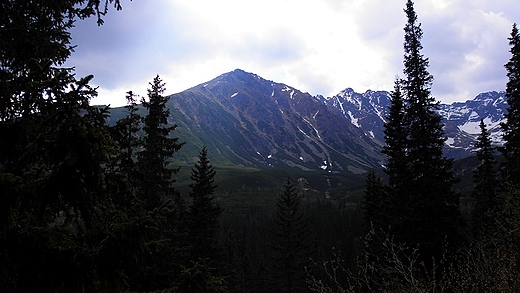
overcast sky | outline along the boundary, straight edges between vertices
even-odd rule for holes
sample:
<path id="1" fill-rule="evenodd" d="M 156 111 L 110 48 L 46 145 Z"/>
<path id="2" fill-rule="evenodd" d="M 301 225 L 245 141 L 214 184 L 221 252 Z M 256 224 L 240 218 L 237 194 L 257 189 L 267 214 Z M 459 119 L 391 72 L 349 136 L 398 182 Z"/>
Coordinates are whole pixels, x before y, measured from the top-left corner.
<path id="1" fill-rule="evenodd" d="M 117 106 L 125 104 L 125 92 L 130 90 L 145 96 L 148 84 L 158 73 L 166 83 L 166 95 L 176 93 L 207 81 L 221 74 L 239 68 L 273 81 L 283 83 L 314 95 L 333 96 L 349 86 L 358 92 L 373 90 L 391 90 L 396 76 L 402 76 L 403 30 L 406 20 L 403 10 L 407 0 L 136 0 L 130 1 L 122 0 L 123 11 L 111 10 L 105 18 L 105 25 L 98 27 L 94 18 L 78 22 L 72 32 L 72 43 L 78 46 L 66 65 L 75 66 L 78 77 L 93 73 L 95 77 L 92 84 L 99 86 L 99 96 L 92 103 Z M 520 6 L 517 0 L 415 0 L 415 9 L 423 28 L 423 54 L 430 59 L 429 71 L 434 76 L 433 95 L 443 103 L 471 99 L 481 92 L 505 90 L 506 79 L 504 65 L 510 57 L 508 39 L 514 22 L 520 23 Z"/>

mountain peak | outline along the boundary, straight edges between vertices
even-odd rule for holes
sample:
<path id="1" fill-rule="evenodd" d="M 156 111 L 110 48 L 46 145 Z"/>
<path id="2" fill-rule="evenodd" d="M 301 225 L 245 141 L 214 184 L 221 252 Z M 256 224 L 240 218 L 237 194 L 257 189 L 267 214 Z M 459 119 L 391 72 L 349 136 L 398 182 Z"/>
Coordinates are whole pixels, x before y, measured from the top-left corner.
<path id="1" fill-rule="evenodd" d="M 207 103 L 211 98 L 226 107 L 226 111 L 234 115 L 238 125 L 248 125 L 248 129 L 254 129 L 263 134 L 261 139 L 257 141 L 278 137 L 280 133 L 262 133 L 267 130 L 278 129 L 283 125 L 287 125 L 285 119 L 292 117 L 302 117 L 300 122 L 292 121 L 295 130 L 307 139 L 320 141 L 330 139 L 334 141 L 334 147 L 337 151 L 343 146 L 337 143 L 338 137 L 345 137 L 344 130 L 353 127 L 351 137 L 372 140 L 358 143 L 382 145 L 384 141 L 384 125 L 390 104 L 390 92 L 367 90 L 363 93 L 358 93 L 352 88 L 348 87 L 332 97 L 312 96 L 303 93 L 292 87 L 264 79 L 256 74 L 247 72 L 241 69 L 235 69 L 216 78 L 201 86 L 200 94 L 204 95 Z M 448 156 L 461 157 L 471 154 L 480 119 L 484 119 L 492 133 L 494 142 L 500 144 L 500 125 L 507 106 L 503 92 L 493 91 L 479 94 L 474 99 L 449 105 L 441 104 L 438 112 L 443 118 L 449 151 Z M 281 148 L 275 140 L 256 151 L 261 153 L 270 152 Z M 343 121 L 336 120 L 335 122 L 317 120 L 330 115 L 339 115 Z M 339 136 L 326 138 L 323 133 L 336 134 L 336 128 L 340 124 L 344 126 L 337 133 L 343 133 Z M 299 164 L 299 156 L 294 155 Z M 350 142 L 342 141 L 344 146 Z M 286 129 L 288 133 L 292 129 Z M 282 143 L 288 145 L 288 141 Z M 370 161 L 364 158 L 365 162 Z"/>
<path id="2" fill-rule="evenodd" d="M 234 70 L 223 74 L 220 76 L 231 76 L 238 77 L 243 76 L 241 77 L 248 76 L 255 76 L 257 75 L 249 72 L 247 72 L 241 69 L 238 68 Z"/>
<path id="3" fill-rule="evenodd" d="M 248 72 L 246 72 L 246 71 L 239 68 L 236 69 L 228 73 L 233 74 L 237 74 L 248 75 L 252 75 L 256 76 L 256 74 Z"/>
<path id="4" fill-rule="evenodd" d="M 349 88 L 351 87 L 347 88 L 343 90 L 338 94 L 341 95 L 349 95 L 349 96 L 354 94 L 356 93 L 353 88 Z"/>
<path id="5" fill-rule="evenodd" d="M 256 74 L 244 71 L 245 70 L 239 69 L 238 68 L 234 70 L 227 73 L 222 74 L 219 78 L 229 78 L 233 80 L 242 80 L 253 79 L 257 79 L 265 81 L 266 80 Z"/>
<path id="6" fill-rule="evenodd" d="M 293 87 L 264 79 L 256 74 L 236 69 L 171 97 L 169 104 L 172 121 L 179 125 L 179 138 L 193 143 L 177 158 L 187 162 L 198 154 L 197 146 L 206 145 L 214 156 L 213 161 L 223 164 L 232 164 L 262 168 L 275 167 L 308 170 L 325 170 L 329 172 L 349 172 L 360 173 L 375 166 L 379 166 L 385 161 L 379 150 L 384 144 L 384 126 L 390 103 L 390 94 L 385 91 L 368 90 L 363 93 L 357 93 L 350 87 L 331 97 L 312 96 Z M 441 104 L 439 112 L 443 117 L 448 156 L 458 158 L 470 155 L 478 132 L 478 124 L 483 118 L 492 134 L 493 141 L 499 144 L 501 136 L 500 127 L 507 105 L 503 92 L 480 93 L 475 99 L 449 105 Z"/>

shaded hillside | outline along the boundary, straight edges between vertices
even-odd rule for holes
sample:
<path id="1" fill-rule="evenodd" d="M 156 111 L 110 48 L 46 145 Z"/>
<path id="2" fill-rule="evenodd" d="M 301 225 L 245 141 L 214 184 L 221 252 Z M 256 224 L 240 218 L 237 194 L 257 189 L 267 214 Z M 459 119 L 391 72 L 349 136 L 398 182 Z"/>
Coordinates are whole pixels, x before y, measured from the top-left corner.
<path id="1" fill-rule="evenodd" d="M 368 91 L 359 94 L 349 87 L 333 97 L 313 96 L 286 85 L 266 80 L 254 74 L 237 69 L 212 80 L 171 96 L 167 106 L 171 111 L 170 122 L 179 125 L 174 134 L 187 143 L 173 159 L 177 163 L 193 164 L 201 148 L 206 144 L 213 164 L 223 166 L 240 166 L 264 169 L 269 168 L 295 169 L 306 171 L 349 172 L 356 174 L 363 173 L 372 168 L 379 168 L 385 160 L 380 151 L 384 142 L 383 130 L 389 104 L 389 93 L 385 91 Z M 492 133 L 495 143 L 500 144 L 501 130 L 499 126 L 507 107 L 503 92 L 491 92 L 478 95 L 475 99 L 449 105 L 441 104 L 438 113 L 442 115 L 447 138 L 445 152 L 447 156 L 458 159 L 472 155 L 477 134 L 476 128 L 480 119 L 484 119 Z M 114 108 L 110 120 L 112 124 L 125 115 L 125 108 Z"/>
<path id="2" fill-rule="evenodd" d="M 168 106 L 171 112 L 172 122 L 179 124 L 178 133 L 182 140 L 189 142 L 179 154 L 185 162 L 191 160 L 193 151 L 207 145 L 215 163 L 248 166 L 262 168 L 297 168 L 303 170 L 321 170 L 359 173 L 382 162 L 382 157 L 378 151 L 379 146 L 360 130 L 310 94 L 301 92 L 289 86 L 265 80 L 256 75 L 236 70 L 220 76 L 208 82 L 171 96 Z"/>

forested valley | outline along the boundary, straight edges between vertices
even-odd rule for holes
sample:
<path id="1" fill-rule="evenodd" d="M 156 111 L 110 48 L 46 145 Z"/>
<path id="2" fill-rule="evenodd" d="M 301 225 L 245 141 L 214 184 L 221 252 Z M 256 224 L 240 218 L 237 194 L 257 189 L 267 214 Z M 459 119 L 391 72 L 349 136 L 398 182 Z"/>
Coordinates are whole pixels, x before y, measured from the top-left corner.
<path id="1" fill-rule="evenodd" d="M 0 292 L 518 292 L 520 288 L 520 136 L 520 35 L 515 23 L 509 39 L 511 58 L 506 65 L 507 75 L 506 95 L 509 106 L 506 123 L 502 124 L 504 145 L 499 147 L 492 145 L 486 125 L 481 122 L 476 157 L 463 162 L 455 162 L 442 154 L 445 141 L 440 116 L 434 112 L 439 103 L 431 96 L 432 75 L 428 72 L 429 60 L 421 52 L 422 31 L 412 1 L 407 1 L 405 10 L 403 77 L 396 78 L 385 130 L 385 167 L 360 176 L 271 169 L 267 170 L 214 166 L 206 147 L 202 147 L 194 165 L 176 166 L 170 159 L 190 141 L 181 141 L 175 136 L 176 126 L 168 123 L 166 85 L 158 75 L 150 81 L 146 97 L 128 91 L 125 117 L 108 126 L 109 108 L 91 105 L 90 100 L 98 93 L 89 83 L 93 76 L 76 78 L 73 68 L 63 66 L 73 52 L 70 31 L 77 19 L 96 18 L 101 26 L 104 15 L 121 9 L 119 0 L 91 1 L 75 0 L 7 1 L 0 4 L 0 151 Z M 462 165 L 471 170 L 460 180 Z"/>

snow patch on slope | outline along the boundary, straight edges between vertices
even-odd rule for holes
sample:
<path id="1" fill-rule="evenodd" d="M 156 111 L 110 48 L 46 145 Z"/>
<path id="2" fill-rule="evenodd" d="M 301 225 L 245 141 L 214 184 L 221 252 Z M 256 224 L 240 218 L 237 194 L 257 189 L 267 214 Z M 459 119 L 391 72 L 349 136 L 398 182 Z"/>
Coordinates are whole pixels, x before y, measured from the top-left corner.
<path id="1" fill-rule="evenodd" d="M 360 126 L 358 122 L 359 119 L 354 117 L 351 111 L 348 111 L 348 115 L 350 118 L 351 123 L 357 127 L 359 128 Z"/>

